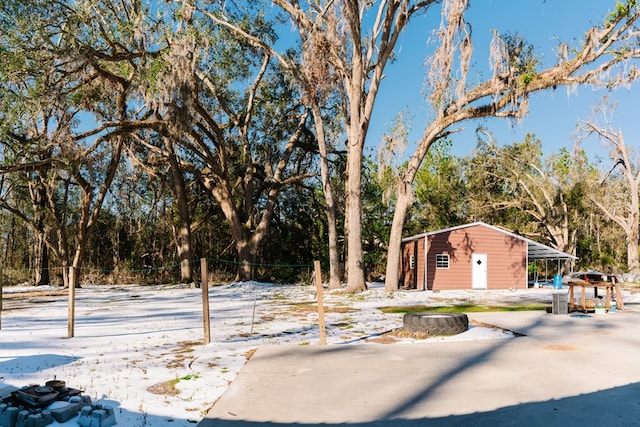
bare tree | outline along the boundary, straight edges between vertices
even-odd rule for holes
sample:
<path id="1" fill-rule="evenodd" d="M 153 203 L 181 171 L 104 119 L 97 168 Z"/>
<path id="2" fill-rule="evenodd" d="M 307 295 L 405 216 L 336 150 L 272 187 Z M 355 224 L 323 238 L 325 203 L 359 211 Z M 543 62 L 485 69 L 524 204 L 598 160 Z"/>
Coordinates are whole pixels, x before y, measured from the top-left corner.
<path id="1" fill-rule="evenodd" d="M 329 266 L 329 289 L 336 289 L 341 286 L 340 273 L 340 260 L 338 246 L 337 217 L 335 200 L 330 180 L 329 161 L 328 156 L 329 152 L 324 123 L 319 103 L 314 100 L 311 105 L 320 157 L 321 178 L 322 186 L 325 202 L 325 214 L 327 218 L 327 223 Z"/>
<path id="2" fill-rule="evenodd" d="M 296 1 L 274 0 L 292 19 L 305 42 L 302 47 L 303 51 L 339 77 L 340 89 L 344 96 L 343 116 L 347 142 L 347 203 L 345 224 L 347 243 L 347 291 L 358 292 L 366 289 L 362 241 L 362 201 L 361 193 L 363 150 L 374 106 L 387 63 L 391 59 L 397 42 L 412 16 L 439 2 L 435 0 L 414 1 L 408 0 L 385 0 L 374 3 L 364 3 L 356 1 L 333 2 L 329 1 L 301 3 Z"/>
<path id="3" fill-rule="evenodd" d="M 527 114 L 529 96 L 533 93 L 562 86 L 574 87 L 581 84 L 588 84 L 613 87 L 635 81 L 638 76 L 637 68 L 624 66 L 629 60 L 640 56 L 640 48 L 637 42 L 638 33 L 635 26 L 640 16 L 640 11 L 635 1 L 617 2 L 614 11 L 609 13 L 603 21 L 589 30 L 576 48 L 571 49 L 564 43 L 559 46 L 557 63 L 549 68 L 538 70 L 538 61 L 531 46 L 518 36 L 494 34 L 491 49 L 492 74 L 487 80 L 474 84 L 467 80 L 472 57 L 471 26 L 464 18 L 469 0 L 444 0 L 443 5 L 443 15 L 441 27 L 438 33 L 438 47 L 430 62 L 430 71 L 428 75 L 429 100 L 435 115 L 425 128 L 423 134 L 410 158 L 397 186 L 396 205 L 390 238 L 385 285 L 388 290 L 397 290 L 402 231 L 406 212 L 412 202 L 414 178 L 426 154 L 433 143 L 454 130 L 453 125 L 472 119 L 487 117 L 522 117 Z"/>
<path id="4" fill-rule="evenodd" d="M 627 249 L 627 262 L 629 273 L 640 274 L 639 246 L 640 188 L 640 154 L 626 144 L 622 130 L 613 128 L 610 115 L 612 110 L 606 105 L 599 110 L 604 118 L 602 125 L 592 121 L 581 121 L 580 126 L 582 140 L 590 136 L 596 136 L 605 146 L 609 147 L 609 156 L 611 163 L 606 172 L 594 186 L 590 198 L 604 215 L 625 231 Z"/>

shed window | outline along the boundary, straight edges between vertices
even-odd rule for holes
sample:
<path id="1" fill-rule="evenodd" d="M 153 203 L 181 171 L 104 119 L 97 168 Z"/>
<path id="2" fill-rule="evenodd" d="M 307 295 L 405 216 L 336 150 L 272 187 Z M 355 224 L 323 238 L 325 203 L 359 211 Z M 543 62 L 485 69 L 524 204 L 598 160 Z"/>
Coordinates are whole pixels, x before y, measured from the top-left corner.
<path id="1" fill-rule="evenodd" d="M 439 269 L 449 269 L 449 255 L 447 254 L 436 254 L 436 268 Z"/>

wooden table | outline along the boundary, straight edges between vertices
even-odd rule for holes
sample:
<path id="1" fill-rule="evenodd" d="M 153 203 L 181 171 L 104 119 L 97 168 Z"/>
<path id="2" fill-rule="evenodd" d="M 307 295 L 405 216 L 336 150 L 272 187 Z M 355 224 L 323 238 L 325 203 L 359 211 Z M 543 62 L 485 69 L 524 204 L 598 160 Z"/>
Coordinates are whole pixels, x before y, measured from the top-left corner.
<path id="1" fill-rule="evenodd" d="M 623 310 L 624 305 L 620 288 L 619 283 L 615 282 L 608 282 L 604 281 L 600 282 L 592 282 L 575 279 L 573 279 L 566 283 L 570 288 L 569 297 L 569 311 L 574 311 L 576 308 L 574 297 L 574 288 L 577 286 L 581 287 L 581 296 L 580 307 L 583 312 L 587 312 L 585 290 L 588 287 L 594 287 L 594 297 L 597 298 L 598 294 L 598 288 L 606 288 L 605 307 L 606 312 L 609 312 L 611 305 L 611 296 L 615 290 L 617 307 L 619 310 Z"/>

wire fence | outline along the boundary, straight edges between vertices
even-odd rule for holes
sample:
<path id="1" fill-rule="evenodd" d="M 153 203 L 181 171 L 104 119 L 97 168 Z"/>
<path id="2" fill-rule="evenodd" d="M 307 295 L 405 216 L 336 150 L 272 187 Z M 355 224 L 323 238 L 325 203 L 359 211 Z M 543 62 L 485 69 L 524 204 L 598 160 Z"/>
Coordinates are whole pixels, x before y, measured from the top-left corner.
<path id="1" fill-rule="evenodd" d="M 146 265 L 140 268 L 114 268 L 110 269 L 93 267 L 83 267 L 74 269 L 81 285 L 99 285 L 103 284 L 142 285 L 173 284 L 184 282 L 182 278 L 182 265 L 178 263 L 161 265 Z M 240 266 L 250 266 L 255 280 L 278 283 L 310 283 L 313 278 L 313 264 L 288 264 L 250 263 L 214 258 L 205 258 L 208 269 L 208 280 L 210 284 L 220 284 L 233 282 Z M 69 267 L 56 266 L 43 269 L 37 271 L 33 268 L 0 268 L 0 283 L 6 286 L 19 285 L 48 284 L 54 286 L 64 286 L 64 270 Z M 201 259 L 189 260 L 190 282 L 198 282 L 202 276 L 201 267 Z M 48 280 L 42 281 L 35 277 L 47 274 Z"/>
<path id="2" fill-rule="evenodd" d="M 3 326 L 3 316 L 16 310 L 27 310 L 47 304 L 68 310 L 67 320 L 68 338 L 75 337 L 76 312 L 80 309 L 81 328 L 91 321 L 96 306 L 104 306 L 105 301 L 115 309 L 127 303 L 138 307 L 157 306 L 158 301 L 166 301 L 166 293 L 171 292 L 171 300 L 182 307 L 177 311 L 188 316 L 191 322 L 200 317 L 203 323 L 203 340 L 206 345 L 211 339 L 211 317 L 217 317 L 222 310 L 236 320 L 229 326 L 233 331 L 229 339 L 237 332 L 236 322 L 240 325 L 241 335 L 247 334 L 253 338 L 292 334 L 287 328 L 280 330 L 279 321 L 274 321 L 275 317 L 298 310 L 293 317 L 294 330 L 309 333 L 308 329 L 318 328 L 322 343 L 326 343 L 322 305 L 322 283 L 320 263 L 291 265 L 257 264 L 252 267 L 271 268 L 292 268 L 305 270 L 308 280 L 296 283 L 281 284 L 255 281 L 223 283 L 211 279 L 217 270 L 218 259 L 201 259 L 191 263 L 193 279 L 199 273 L 198 279 L 190 283 L 166 283 L 147 286 L 141 283 L 118 283 L 123 286 L 102 286 L 106 283 L 89 284 L 85 279 L 83 289 L 77 290 L 73 287 L 56 289 L 34 287 L 30 289 L 20 286 L 7 286 L 0 282 L 0 331 Z M 179 268 L 179 264 L 160 268 L 121 272 L 121 278 L 126 273 L 136 275 Z M 169 320 L 177 308 L 172 304 L 162 303 L 162 310 Z M 201 288 L 198 292 L 202 294 L 199 306 L 194 300 L 193 288 Z M 209 313 L 209 301 L 214 304 L 214 316 Z M 294 292 L 293 303 L 289 300 L 293 288 L 297 288 Z M 136 313 L 141 314 L 146 309 L 137 309 Z M 161 315 L 156 310 L 151 318 Z M 240 265 L 225 261 L 224 265 Z M 258 317 L 257 306 L 262 306 Z M 75 301 L 80 297 L 77 310 Z M 306 321 L 298 317 L 303 313 Z M 85 276 L 93 269 L 86 269 Z M 321 317 L 318 325 L 317 314 Z M 208 290 L 215 288 L 212 294 Z M 105 271 L 98 271 L 104 276 Z M 94 326 L 100 326 L 98 321 Z"/>

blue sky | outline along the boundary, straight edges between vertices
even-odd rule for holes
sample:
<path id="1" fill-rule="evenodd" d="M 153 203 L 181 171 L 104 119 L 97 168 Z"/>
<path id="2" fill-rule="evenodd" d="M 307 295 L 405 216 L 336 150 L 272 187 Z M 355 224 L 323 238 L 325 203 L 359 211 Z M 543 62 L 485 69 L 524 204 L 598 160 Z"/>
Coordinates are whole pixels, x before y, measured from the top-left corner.
<path id="1" fill-rule="evenodd" d="M 555 49 L 559 40 L 576 45 L 588 29 L 602 20 L 613 7 L 616 1 L 586 0 L 473 0 L 466 19 L 473 27 L 474 56 L 471 79 L 480 71 L 487 73 L 489 61 L 488 50 L 492 31 L 518 33 L 531 43 L 544 64 L 551 65 L 555 58 Z M 462 156 L 471 153 L 476 144 L 475 129 L 480 125 L 489 129 L 501 145 L 523 140 L 526 133 L 534 133 L 542 142 L 545 156 L 564 147 L 573 148 L 578 119 L 590 119 L 592 110 L 606 92 L 585 86 L 570 94 L 563 88 L 534 95 L 531 100 L 528 117 L 517 123 L 504 119 L 495 118 L 463 123 L 465 130 L 452 136 L 454 154 Z M 423 96 L 423 85 L 425 72 L 424 61 L 430 49 L 427 41 L 440 19 L 439 11 L 432 10 L 427 16 L 419 17 L 410 23 L 408 30 L 399 42 L 397 60 L 388 66 L 387 75 L 381 87 L 367 141 L 367 149 L 376 151 L 381 137 L 399 111 L 407 110 L 413 118 L 411 142 L 418 140 L 428 116 L 428 108 Z M 637 84 L 631 88 L 619 88 L 609 96 L 619 104 L 613 116 L 612 126 L 623 131 L 627 145 L 640 147 L 640 131 L 638 109 L 639 88 Z M 607 153 L 596 139 L 583 144 L 592 160 Z"/>

